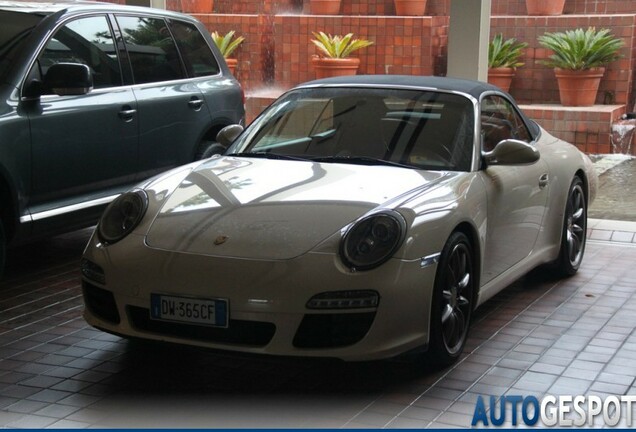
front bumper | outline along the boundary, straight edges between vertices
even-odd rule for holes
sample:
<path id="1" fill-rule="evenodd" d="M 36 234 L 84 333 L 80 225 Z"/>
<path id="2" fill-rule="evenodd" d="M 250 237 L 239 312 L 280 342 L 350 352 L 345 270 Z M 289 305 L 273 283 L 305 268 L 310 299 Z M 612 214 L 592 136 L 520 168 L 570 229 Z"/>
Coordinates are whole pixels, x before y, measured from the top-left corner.
<path id="1" fill-rule="evenodd" d="M 367 360 L 391 357 L 427 344 L 428 340 L 432 291 L 436 264 L 422 268 L 420 260 L 408 261 L 392 259 L 375 269 L 365 272 L 351 272 L 342 265 L 337 255 L 325 253 L 308 253 L 293 259 L 277 261 L 250 260 L 172 252 L 146 247 L 143 237 L 133 234 L 117 244 L 104 247 L 92 238 L 83 258 L 103 269 L 105 281 L 88 275 L 83 276 L 86 321 L 97 328 L 120 335 L 242 352 L 291 356 L 332 357 L 347 360 Z M 228 300 L 229 326 L 223 328 L 150 320 L 150 293 L 201 298 L 222 298 Z M 308 309 L 305 304 L 318 293 L 370 289 L 378 293 L 380 299 L 377 307 L 346 309 Z"/>

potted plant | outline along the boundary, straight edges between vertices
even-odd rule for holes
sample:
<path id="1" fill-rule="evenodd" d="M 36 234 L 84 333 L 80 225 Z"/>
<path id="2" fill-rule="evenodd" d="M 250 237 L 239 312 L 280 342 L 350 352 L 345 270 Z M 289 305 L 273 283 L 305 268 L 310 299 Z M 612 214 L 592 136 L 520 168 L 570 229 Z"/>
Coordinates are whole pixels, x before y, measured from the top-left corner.
<path id="1" fill-rule="evenodd" d="M 529 15 L 549 16 L 560 15 L 563 13 L 564 8 L 565 0 L 526 0 L 526 7 Z"/>
<path id="2" fill-rule="evenodd" d="M 624 44 L 622 40 L 613 36 L 608 28 L 597 31 L 593 26 L 585 30 L 581 29 L 569 30 L 564 32 L 546 33 L 538 38 L 540 45 L 555 52 L 543 64 L 554 68 L 559 88 L 561 104 L 567 106 L 589 106 L 594 105 L 600 81 L 605 71 L 604 66 L 620 58 L 619 50 Z"/>
<path id="3" fill-rule="evenodd" d="M 212 32 L 211 35 L 214 42 L 219 49 L 232 73 L 234 75 L 238 63 L 237 59 L 228 57 L 240 46 L 240 44 L 246 39 L 242 36 L 234 38 L 236 32 L 232 30 L 224 35 L 220 35 L 217 31 Z"/>
<path id="4" fill-rule="evenodd" d="M 311 14 L 318 15 L 335 15 L 339 14 L 341 4 L 341 0 L 310 0 L 310 10 Z"/>
<path id="5" fill-rule="evenodd" d="M 214 0 L 181 0 L 181 8 L 182 12 L 199 13 L 209 13 L 213 12 Z"/>
<path id="6" fill-rule="evenodd" d="M 353 39 L 353 34 L 349 33 L 345 36 L 326 34 L 322 32 L 312 32 L 315 38 L 310 41 L 319 49 L 320 54 L 312 56 L 312 63 L 316 72 L 316 78 L 323 78 L 332 76 L 355 75 L 360 63 L 360 59 L 348 57 L 351 53 L 362 48 L 370 46 L 374 42 L 363 39 Z"/>
<path id="7" fill-rule="evenodd" d="M 394 3 L 397 16 L 420 16 L 424 15 L 426 8 L 427 0 L 394 0 Z"/>
<path id="8" fill-rule="evenodd" d="M 498 86 L 508 93 L 516 68 L 525 64 L 519 61 L 523 54 L 523 50 L 529 45 L 523 42 L 519 42 L 514 38 L 504 39 L 502 34 L 497 34 L 489 44 L 488 57 L 488 82 Z"/>

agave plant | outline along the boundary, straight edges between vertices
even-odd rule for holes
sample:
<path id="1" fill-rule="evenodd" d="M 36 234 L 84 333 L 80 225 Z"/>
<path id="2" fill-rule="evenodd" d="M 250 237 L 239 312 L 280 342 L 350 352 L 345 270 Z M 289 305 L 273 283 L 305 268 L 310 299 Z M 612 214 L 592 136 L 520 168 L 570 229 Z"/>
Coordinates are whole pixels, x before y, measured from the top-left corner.
<path id="1" fill-rule="evenodd" d="M 235 33 L 236 32 L 232 30 L 224 35 L 220 35 L 217 31 L 211 33 L 212 38 L 216 45 L 219 49 L 224 58 L 228 58 L 238 47 L 245 39 L 243 36 L 241 36 L 234 38 Z"/>
<path id="2" fill-rule="evenodd" d="M 519 60 L 528 44 L 524 42 L 519 42 L 514 38 L 504 39 L 502 34 L 497 34 L 489 44 L 488 59 L 488 68 L 516 68 L 521 66 L 525 63 L 520 62 Z"/>
<path id="3" fill-rule="evenodd" d="M 353 52 L 359 49 L 370 46 L 374 42 L 363 39 L 353 39 L 353 34 L 349 33 L 344 36 L 327 34 L 321 31 L 320 33 L 312 32 L 315 38 L 311 40 L 318 48 L 321 53 L 326 57 L 331 58 L 346 58 Z"/>
<path id="4" fill-rule="evenodd" d="M 545 65 L 556 68 L 572 70 L 584 70 L 603 66 L 622 57 L 618 52 L 624 44 L 622 40 L 614 37 L 608 28 L 597 31 L 593 26 L 585 30 L 581 28 L 564 32 L 546 33 L 538 38 L 540 45 L 555 52 L 546 60 L 541 62 Z"/>

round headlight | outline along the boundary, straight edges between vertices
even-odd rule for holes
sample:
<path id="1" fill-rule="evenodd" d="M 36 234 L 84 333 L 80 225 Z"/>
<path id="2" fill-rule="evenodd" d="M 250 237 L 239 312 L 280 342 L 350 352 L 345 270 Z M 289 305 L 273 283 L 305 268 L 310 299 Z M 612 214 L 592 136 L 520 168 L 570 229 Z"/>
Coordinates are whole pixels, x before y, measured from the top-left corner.
<path id="1" fill-rule="evenodd" d="M 97 229 L 97 234 L 101 242 L 108 244 L 113 244 L 127 236 L 139 223 L 142 219 L 148 206 L 148 197 L 145 191 L 138 189 L 123 194 L 113 201 L 106 209 L 99 222 Z"/>
<path id="2" fill-rule="evenodd" d="M 403 217 L 399 213 L 386 211 L 368 216 L 356 222 L 345 234 L 341 243 L 340 256 L 346 265 L 355 270 L 368 270 L 378 266 L 387 261 L 401 245 L 404 239 L 406 224 Z"/>

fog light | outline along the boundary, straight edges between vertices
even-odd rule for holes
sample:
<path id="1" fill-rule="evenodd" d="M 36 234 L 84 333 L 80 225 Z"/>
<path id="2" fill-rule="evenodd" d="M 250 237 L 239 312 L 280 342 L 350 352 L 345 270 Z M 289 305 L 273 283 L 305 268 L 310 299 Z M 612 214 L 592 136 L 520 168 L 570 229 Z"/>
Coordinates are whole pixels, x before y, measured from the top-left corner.
<path id="1" fill-rule="evenodd" d="M 307 302 L 306 307 L 309 309 L 346 309 L 369 308 L 374 308 L 378 306 L 379 300 L 379 293 L 369 290 L 357 290 L 355 291 L 349 291 L 327 292 L 321 293 L 314 296 Z"/>
<path id="2" fill-rule="evenodd" d="M 105 285 L 105 275 L 103 269 L 98 265 L 82 257 L 81 262 L 81 272 L 84 277 L 98 283 Z"/>

